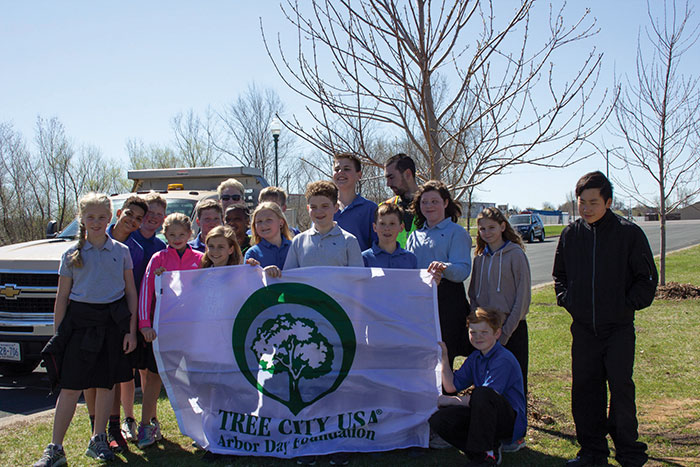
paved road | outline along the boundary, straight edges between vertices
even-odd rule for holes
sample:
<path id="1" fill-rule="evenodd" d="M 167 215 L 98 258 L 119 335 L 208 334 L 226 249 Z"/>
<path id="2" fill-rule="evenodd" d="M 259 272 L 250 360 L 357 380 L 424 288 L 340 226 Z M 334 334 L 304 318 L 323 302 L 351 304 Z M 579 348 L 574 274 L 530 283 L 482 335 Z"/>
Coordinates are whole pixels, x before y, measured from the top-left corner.
<path id="1" fill-rule="evenodd" d="M 29 414 L 50 408 L 55 405 L 55 396 L 47 396 L 48 381 L 45 371 L 39 367 L 32 375 L 20 378 L 15 378 L 0 376 L 0 418 L 16 414 Z M 533 285 L 550 282 L 555 249 L 559 238 L 551 238 L 542 243 L 527 244 L 527 254 L 531 265 Z M 669 221 L 667 233 L 669 251 L 700 243 L 700 220 L 696 221 Z M 652 222 L 645 222 L 640 224 L 649 239 L 654 254 L 658 254 L 660 247 L 659 230 L 658 223 Z"/>
<path id="2" fill-rule="evenodd" d="M 556 247 L 558 242 L 558 238 L 547 238 L 544 243 L 527 244 L 526 252 L 530 262 L 533 286 L 553 281 L 551 275 Z M 700 219 L 690 221 L 671 221 L 667 223 L 667 251 L 675 250 L 700 243 Z M 646 234 L 653 252 L 657 256 L 660 252 L 660 232 L 658 222 L 643 222 L 639 224 Z"/>

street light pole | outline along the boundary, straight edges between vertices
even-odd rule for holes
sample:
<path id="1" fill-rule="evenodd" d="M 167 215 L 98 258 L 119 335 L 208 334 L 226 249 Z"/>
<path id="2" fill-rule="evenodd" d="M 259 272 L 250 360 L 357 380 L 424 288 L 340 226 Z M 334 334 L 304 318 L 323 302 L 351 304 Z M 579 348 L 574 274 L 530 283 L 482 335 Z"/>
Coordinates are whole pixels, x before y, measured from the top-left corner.
<path id="1" fill-rule="evenodd" d="M 279 136 L 281 132 L 281 121 L 276 117 L 270 122 L 270 129 L 274 140 L 275 162 L 275 186 L 279 186 L 278 169 L 278 144 Z"/>

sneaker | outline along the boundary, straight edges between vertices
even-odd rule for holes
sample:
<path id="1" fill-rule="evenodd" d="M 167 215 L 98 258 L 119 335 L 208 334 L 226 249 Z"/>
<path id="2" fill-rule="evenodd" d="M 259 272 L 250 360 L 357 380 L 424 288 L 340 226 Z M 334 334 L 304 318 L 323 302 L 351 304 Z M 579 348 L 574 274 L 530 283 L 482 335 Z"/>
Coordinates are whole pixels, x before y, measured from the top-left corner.
<path id="1" fill-rule="evenodd" d="M 163 439 L 159 422 L 158 421 L 154 416 L 151 420 L 151 424 L 155 427 L 154 432 L 154 436 L 156 441 L 159 441 Z"/>
<path id="2" fill-rule="evenodd" d="M 513 442 L 507 443 L 502 444 L 502 451 L 507 453 L 516 452 L 525 447 L 526 447 L 526 442 L 524 438 L 521 438 Z"/>
<path id="3" fill-rule="evenodd" d="M 92 458 L 103 461 L 110 461 L 114 460 L 115 456 L 109 446 L 107 435 L 103 433 L 95 435 L 91 438 L 87 449 L 85 455 Z"/>
<path id="4" fill-rule="evenodd" d="M 447 449 L 453 446 L 446 441 L 431 429 L 430 433 L 429 444 L 429 448 L 436 449 Z"/>
<path id="5" fill-rule="evenodd" d="M 42 457 L 35 463 L 34 462 L 33 467 L 56 467 L 60 466 L 67 465 L 64 449 L 52 443 L 51 443 L 44 449 Z"/>
<path id="6" fill-rule="evenodd" d="M 349 455 L 346 453 L 342 452 L 338 452 L 330 455 L 330 462 L 329 460 L 330 465 L 337 465 L 344 466 L 349 464 Z"/>
<path id="7" fill-rule="evenodd" d="M 315 465 L 316 463 L 316 456 L 303 456 L 295 459 L 297 465 Z"/>
<path id="8" fill-rule="evenodd" d="M 109 447 L 115 452 L 120 453 L 128 450 L 128 445 L 122 434 L 121 428 L 117 425 L 118 426 L 109 427 L 107 431 L 108 431 L 108 437 Z"/>
<path id="9" fill-rule="evenodd" d="M 137 439 L 137 446 L 141 449 L 153 445 L 156 441 L 154 434 L 156 428 L 151 424 L 145 425 L 140 423 L 138 430 Z"/>
<path id="10" fill-rule="evenodd" d="M 122 434 L 123 432 L 123 437 L 127 440 L 131 440 L 135 442 L 137 440 L 138 432 L 138 424 L 133 417 L 126 417 L 124 421 L 121 426 Z"/>

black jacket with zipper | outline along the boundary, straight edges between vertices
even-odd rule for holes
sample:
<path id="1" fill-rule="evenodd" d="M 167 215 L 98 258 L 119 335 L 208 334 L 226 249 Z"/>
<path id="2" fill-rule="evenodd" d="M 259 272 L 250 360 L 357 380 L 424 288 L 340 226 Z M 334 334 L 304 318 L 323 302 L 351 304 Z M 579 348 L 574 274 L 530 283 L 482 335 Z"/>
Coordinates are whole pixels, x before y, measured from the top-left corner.
<path id="1" fill-rule="evenodd" d="M 553 272 L 558 305 L 566 308 L 575 322 L 597 335 L 604 336 L 616 328 L 634 323 L 634 311 L 650 306 L 653 301 L 658 280 L 658 274 L 647 238 L 639 226 L 616 215 L 608 209 L 603 217 L 595 223 L 589 224 L 580 219 L 563 229 L 556 251 Z"/>

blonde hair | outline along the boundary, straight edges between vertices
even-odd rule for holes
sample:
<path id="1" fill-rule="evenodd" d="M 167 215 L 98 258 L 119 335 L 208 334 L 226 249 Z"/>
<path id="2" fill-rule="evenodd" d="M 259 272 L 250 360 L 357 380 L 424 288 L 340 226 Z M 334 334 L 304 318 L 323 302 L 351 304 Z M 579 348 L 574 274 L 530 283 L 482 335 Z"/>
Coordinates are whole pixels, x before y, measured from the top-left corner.
<path id="1" fill-rule="evenodd" d="M 223 190 L 227 188 L 233 188 L 240 191 L 242 197 L 245 193 L 245 188 L 243 184 L 239 181 L 234 178 L 229 178 L 221 183 L 217 188 L 217 192 L 220 197 Z"/>
<path id="2" fill-rule="evenodd" d="M 520 235 L 516 232 L 500 210 L 494 207 L 487 207 L 480 212 L 477 217 L 477 230 L 478 232 L 478 222 L 482 219 L 487 219 L 499 223 L 497 224 L 505 223 L 505 229 L 502 233 L 502 238 L 503 240 L 518 244 L 524 251 L 526 249 Z M 477 232 L 476 242 L 474 253 L 476 255 L 482 254 L 487 245 L 487 244 Z"/>
<path id="3" fill-rule="evenodd" d="M 285 216 L 280 207 L 276 202 L 267 201 L 259 204 L 253 212 L 250 224 L 251 232 L 251 242 L 253 245 L 259 243 L 262 238 L 257 232 L 255 225 L 256 216 L 261 212 L 265 210 L 269 210 L 276 214 L 278 218 L 282 220 L 283 224 L 280 229 L 281 236 L 289 240 L 293 239 Z"/>
<path id="4" fill-rule="evenodd" d="M 75 246 L 75 250 L 68 257 L 68 266 L 79 268 L 83 266 L 81 251 L 87 239 L 87 235 L 86 228 L 82 220 L 82 215 L 84 214 L 85 210 L 91 207 L 102 207 L 106 209 L 111 219 L 112 212 L 111 203 L 108 196 L 102 193 L 89 192 L 79 199 L 79 223 L 80 227 L 78 244 Z"/>
<path id="5" fill-rule="evenodd" d="M 178 225 L 185 227 L 187 231 L 192 231 L 190 218 L 182 213 L 177 212 L 169 215 L 165 218 L 163 225 L 163 232 L 166 233 L 171 226 Z"/>
<path id="6" fill-rule="evenodd" d="M 205 239 L 205 243 L 206 245 L 211 238 L 221 237 L 226 239 L 229 246 L 234 248 L 234 250 L 227 260 L 227 265 L 237 265 L 242 264 L 243 255 L 237 242 L 235 232 L 228 226 L 217 226 L 210 230 Z M 204 254 L 201 261 L 200 267 L 203 268 L 213 267 L 213 263 L 208 254 L 208 248 Z"/>
<path id="7" fill-rule="evenodd" d="M 157 192 L 152 190 L 143 196 L 144 201 L 148 204 L 154 203 L 160 206 L 165 210 L 167 209 L 167 203 L 166 199 Z"/>
<path id="8" fill-rule="evenodd" d="M 261 203 L 265 201 L 271 201 L 275 200 L 280 205 L 285 207 L 287 199 L 287 194 L 284 189 L 274 186 L 268 186 L 261 190 L 258 196 L 258 202 Z"/>

